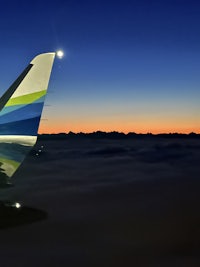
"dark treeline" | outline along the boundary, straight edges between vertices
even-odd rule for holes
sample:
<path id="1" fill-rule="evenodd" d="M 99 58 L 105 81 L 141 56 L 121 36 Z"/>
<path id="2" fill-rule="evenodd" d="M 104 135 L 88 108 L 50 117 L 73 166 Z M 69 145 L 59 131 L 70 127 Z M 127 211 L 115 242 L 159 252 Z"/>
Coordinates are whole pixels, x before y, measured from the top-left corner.
<path id="1" fill-rule="evenodd" d="M 123 139 L 142 138 L 152 138 L 156 137 L 167 138 L 200 138 L 200 134 L 197 134 L 192 132 L 188 134 L 178 133 L 171 133 L 165 134 L 167 133 L 156 134 L 148 133 L 144 134 L 132 132 L 130 132 L 126 134 L 122 132 L 112 131 L 114 132 L 108 132 L 98 131 L 90 133 L 85 133 L 81 132 L 79 133 L 75 133 L 70 131 L 69 133 L 48 134 L 40 134 L 39 137 L 41 139 L 62 139 L 81 138 L 85 138 L 104 139 Z"/>

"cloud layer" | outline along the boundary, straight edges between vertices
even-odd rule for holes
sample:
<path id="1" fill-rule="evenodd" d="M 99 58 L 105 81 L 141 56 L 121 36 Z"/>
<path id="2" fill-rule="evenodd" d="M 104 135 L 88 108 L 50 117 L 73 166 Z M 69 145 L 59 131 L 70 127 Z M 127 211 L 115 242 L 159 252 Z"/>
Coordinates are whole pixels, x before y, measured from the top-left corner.
<path id="1" fill-rule="evenodd" d="M 196 266 L 200 264 L 199 250 L 200 232 L 199 228 L 200 222 L 199 203 L 200 205 L 199 185 L 200 169 L 199 164 L 200 152 L 200 143 L 198 139 L 182 139 L 147 138 L 116 140 L 99 139 L 97 140 L 76 138 L 72 140 L 40 140 L 34 150 L 17 172 L 13 180 L 15 187 L 2 191 L 2 197 L 19 200 L 27 205 L 45 210 L 48 214 L 48 219 L 42 222 L 17 228 L 10 229 L 1 232 L 2 258 L 3 266 L 11 266 L 15 261 L 15 266 L 23 266 L 27 263 L 31 266 L 81 266 L 190 266 Z M 38 153 L 43 145 L 43 151 Z M 7 257 L 12 253 L 12 258 Z"/>

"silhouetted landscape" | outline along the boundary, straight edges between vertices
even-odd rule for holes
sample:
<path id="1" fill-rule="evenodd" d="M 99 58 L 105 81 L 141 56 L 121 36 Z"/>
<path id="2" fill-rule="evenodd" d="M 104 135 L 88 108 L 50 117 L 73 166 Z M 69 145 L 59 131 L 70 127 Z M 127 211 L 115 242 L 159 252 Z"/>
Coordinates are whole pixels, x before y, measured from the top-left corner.
<path id="1" fill-rule="evenodd" d="M 172 138 L 176 138 L 174 137 L 181 138 L 200 138 L 200 134 L 199 134 L 192 132 L 188 134 L 180 133 L 165 133 L 155 134 L 149 133 L 143 134 L 132 132 L 130 132 L 126 134 L 122 132 L 113 131 L 111 132 L 95 131 L 97 132 L 87 133 L 80 132 L 78 133 L 71 132 L 67 133 L 49 134 L 43 134 L 39 135 L 39 138 L 43 140 L 48 139 L 57 139 L 76 138 L 86 138 L 113 139 L 117 139 L 146 138 L 152 137 L 157 138 L 155 137 Z"/>
<path id="2" fill-rule="evenodd" d="M 1 230 L 1 250 L 2 266 L 68 266 L 72 267 L 87 266 L 121 266 L 173 266 L 200 266 L 200 260 L 199 252 L 200 246 L 200 214 L 199 210 L 200 200 L 199 187 L 200 167 L 199 163 L 200 153 L 200 142 L 199 135 L 194 133 L 187 135 L 178 134 L 158 135 L 149 134 L 145 135 L 97 132 L 92 134 L 74 134 L 40 135 L 38 142 L 28 157 L 13 177 L 14 186 L 1 191 L 2 199 L 18 200 L 22 205 L 45 211 L 48 217 L 44 220 Z"/>

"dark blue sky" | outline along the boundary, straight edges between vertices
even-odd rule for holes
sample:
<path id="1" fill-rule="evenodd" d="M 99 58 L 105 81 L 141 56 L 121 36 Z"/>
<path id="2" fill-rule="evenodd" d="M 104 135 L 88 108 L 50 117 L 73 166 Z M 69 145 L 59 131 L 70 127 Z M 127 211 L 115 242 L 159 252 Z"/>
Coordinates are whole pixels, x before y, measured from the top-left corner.
<path id="1" fill-rule="evenodd" d="M 180 1 L 176 0 L 150 1 L 59 1 L 1 1 L 0 18 L 1 61 L 0 68 L 0 85 L 2 93 L 36 54 L 43 52 L 54 51 L 61 48 L 65 51 L 65 56 L 62 61 L 56 60 L 50 84 L 50 93 L 47 99 L 48 104 L 53 104 L 53 106 L 45 109 L 43 116 L 49 120 L 42 122 L 41 131 L 76 131 L 111 130 L 145 132 L 187 132 L 194 131 L 199 132 L 200 116 L 200 3 L 196 1 Z"/>

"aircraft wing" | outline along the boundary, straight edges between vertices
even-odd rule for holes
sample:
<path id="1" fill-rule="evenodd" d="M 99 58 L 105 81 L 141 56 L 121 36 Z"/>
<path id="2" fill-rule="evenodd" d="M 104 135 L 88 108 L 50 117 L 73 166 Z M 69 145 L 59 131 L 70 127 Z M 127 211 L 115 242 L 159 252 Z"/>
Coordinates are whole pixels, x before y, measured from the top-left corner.
<path id="1" fill-rule="evenodd" d="M 37 141 L 37 134 L 45 98 L 55 56 L 55 52 L 51 53 L 46 53 L 36 56 L 22 73 L 4 94 L 0 99 L 0 187 L 9 184 L 11 176 L 13 175 Z"/>

